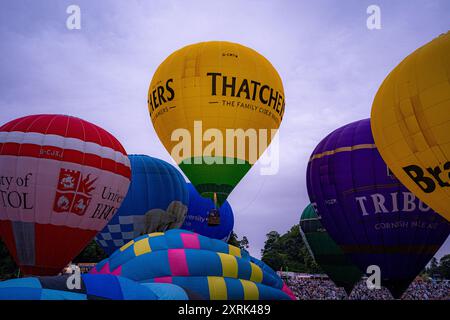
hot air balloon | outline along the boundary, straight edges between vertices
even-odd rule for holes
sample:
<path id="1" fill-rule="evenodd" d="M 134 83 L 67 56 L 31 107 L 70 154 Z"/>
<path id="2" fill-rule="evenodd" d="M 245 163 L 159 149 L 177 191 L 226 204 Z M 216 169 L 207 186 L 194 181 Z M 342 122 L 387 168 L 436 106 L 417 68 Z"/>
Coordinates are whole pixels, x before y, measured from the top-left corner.
<path id="1" fill-rule="evenodd" d="M 404 59 L 387 77 L 379 88 L 374 100 L 371 114 L 372 130 L 376 146 L 384 160 L 398 179 L 413 193 L 438 213 L 450 221 L 450 84 L 449 80 L 450 68 L 450 32 L 446 32 L 417 50 Z"/>
<path id="2" fill-rule="evenodd" d="M 317 211 L 323 225 L 333 239 L 358 267 L 365 273 L 370 265 L 379 266 L 381 273 L 381 284 L 388 288 L 395 297 L 400 297 L 409 284 L 424 267 L 447 238 L 450 231 L 450 223 L 433 211 L 400 183 L 385 164 L 375 146 L 371 132 L 369 118 L 344 126 L 334 131 L 321 141 L 312 154 L 307 168 L 307 186 L 310 199 Z"/>
<path id="3" fill-rule="evenodd" d="M 220 41 L 198 43 L 187 46 L 173 53 L 159 66 L 152 79 L 148 93 L 148 107 L 154 128 L 165 147 L 201 195 L 217 201 L 218 207 L 222 204 L 234 188 L 258 159 L 270 143 L 280 125 L 285 107 L 283 86 L 279 75 L 269 61 L 254 50 L 238 44 Z"/>
<path id="4" fill-rule="evenodd" d="M 122 276 L 141 283 L 173 283 L 205 300 L 216 299 L 295 299 L 292 293 L 279 277 L 267 265 L 263 268 L 252 262 L 247 252 L 222 241 L 208 238 L 185 230 L 173 229 L 163 233 L 155 233 L 141 236 L 128 243 L 92 269 L 89 273 L 96 274 L 112 274 Z"/>
<path id="5" fill-rule="evenodd" d="M 117 213 L 96 237 L 97 242 L 105 251 L 109 255 L 139 235 L 181 227 L 186 217 L 189 195 L 185 181 L 181 173 L 174 167 L 165 161 L 145 155 L 130 155 L 129 158 L 131 166 L 132 176 L 130 187 L 122 204 Z"/>
<path id="6" fill-rule="evenodd" d="M 148 287 L 125 278 L 112 275 L 99 275 L 81 274 L 79 280 L 78 284 L 76 279 L 71 279 L 69 275 L 48 277 L 33 277 L 21 278 L 0 282 L 0 300 L 102 300 L 158 300 L 158 295 Z"/>
<path id="7" fill-rule="evenodd" d="M 300 233 L 312 256 L 316 262 L 321 268 L 338 287 L 343 287 L 349 296 L 354 286 L 362 278 L 362 273 L 345 255 L 337 244 L 329 235 L 325 228 L 322 226 L 321 219 L 316 213 L 312 205 L 308 205 L 302 213 L 300 221 Z"/>
<path id="8" fill-rule="evenodd" d="M 225 241 L 228 241 L 234 225 L 234 218 L 232 209 L 227 200 L 223 203 L 219 210 L 216 211 L 214 203 L 211 199 L 202 197 L 196 190 L 192 184 L 188 184 L 189 194 L 189 205 L 187 215 L 181 229 L 189 230 L 204 236 Z M 211 210 L 215 213 L 219 219 L 219 223 L 211 223 Z"/>
<path id="9" fill-rule="evenodd" d="M 11 121 L 0 128 L 0 233 L 11 254 L 24 274 L 53 275 L 59 273 L 95 236 L 115 214 L 127 192 L 130 180 L 130 167 L 126 152 L 120 143 L 109 133 L 97 126 L 78 118 L 61 115 L 33 115 Z"/>

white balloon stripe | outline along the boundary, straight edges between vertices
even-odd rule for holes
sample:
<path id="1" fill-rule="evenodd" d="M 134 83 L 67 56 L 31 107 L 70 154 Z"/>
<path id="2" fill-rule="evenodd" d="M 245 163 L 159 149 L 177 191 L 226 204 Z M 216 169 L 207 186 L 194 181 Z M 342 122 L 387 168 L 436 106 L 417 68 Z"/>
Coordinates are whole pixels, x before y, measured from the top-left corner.
<path id="1" fill-rule="evenodd" d="M 102 154 L 103 158 L 109 159 L 122 164 L 129 168 L 130 168 L 130 162 L 127 156 L 120 152 L 108 147 L 102 146 L 96 143 L 90 142 L 86 142 L 82 140 L 74 138 L 64 137 L 58 135 L 37 133 L 33 132 L 20 132 L 14 131 L 12 132 L 0 132 L 0 143 L 32 144 L 42 146 L 50 146 L 65 149 L 73 150 L 85 153 L 98 154 Z"/>

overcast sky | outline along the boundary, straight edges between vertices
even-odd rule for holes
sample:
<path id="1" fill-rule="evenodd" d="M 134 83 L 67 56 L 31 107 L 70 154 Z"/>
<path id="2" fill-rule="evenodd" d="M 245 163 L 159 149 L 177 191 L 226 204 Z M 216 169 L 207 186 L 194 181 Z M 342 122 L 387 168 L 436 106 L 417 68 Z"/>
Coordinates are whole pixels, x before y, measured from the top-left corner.
<path id="1" fill-rule="evenodd" d="M 0 8 L 0 124 L 24 115 L 40 113 L 62 113 L 79 117 L 105 128 L 120 140 L 129 154 L 143 153 L 174 163 L 156 135 L 149 117 L 146 102 L 148 86 L 157 67 L 170 53 L 188 44 L 211 40 L 225 40 L 240 43 L 256 50 L 271 61 L 283 80 L 286 99 L 286 112 L 279 132 L 281 157 L 279 174 L 261 177 L 257 163 L 228 198 L 235 212 L 235 232 L 249 237 L 251 254 L 259 256 L 267 232 L 274 230 L 283 233 L 298 222 L 302 210 L 308 203 L 305 179 L 307 161 L 314 148 L 326 134 L 347 123 L 369 117 L 374 94 L 387 73 L 412 51 L 449 29 L 450 1 L 361 1 L 250 1 L 154 1 L 82 1 L 78 0 L 12 1 L 1 0 Z M 81 7 L 81 30 L 67 30 L 66 25 L 66 9 L 71 3 Z M 369 30 L 366 25 L 367 7 L 376 3 L 381 9 L 381 30 Z M 450 252 L 449 239 L 437 256 Z"/>

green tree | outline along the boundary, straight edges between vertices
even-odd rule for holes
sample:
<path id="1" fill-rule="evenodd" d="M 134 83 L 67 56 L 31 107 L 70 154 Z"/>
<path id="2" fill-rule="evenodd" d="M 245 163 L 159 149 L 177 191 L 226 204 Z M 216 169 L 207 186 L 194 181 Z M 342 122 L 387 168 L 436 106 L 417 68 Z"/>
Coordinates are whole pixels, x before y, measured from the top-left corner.
<path id="1" fill-rule="evenodd" d="M 311 273 L 316 273 L 321 272 L 314 260 L 310 255 L 308 250 L 301 237 L 298 225 L 294 225 L 288 232 L 282 235 L 275 231 L 272 231 L 266 234 L 267 239 L 266 239 L 264 247 L 262 250 L 262 261 L 271 266 L 274 270 L 278 270 L 282 269 L 287 271 Z"/>
<path id="2" fill-rule="evenodd" d="M 79 255 L 75 258 L 73 260 L 74 263 L 94 263 L 99 262 L 104 259 L 108 257 L 107 256 L 101 248 L 96 242 L 97 241 L 92 240 Z"/>
<path id="3" fill-rule="evenodd" d="M 233 230 L 232 232 L 229 239 L 227 243 L 234 246 L 241 248 L 239 249 L 247 250 L 249 247 L 249 242 L 246 236 L 243 236 L 242 240 L 240 240 L 239 241 L 238 236 Z"/>
<path id="4" fill-rule="evenodd" d="M 249 247 L 249 242 L 246 236 L 243 236 L 242 240 L 239 243 L 239 247 L 242 249 L 248 249 Z"/>
<path id="5" fill-rule="evenodd" d="M 239 246 L 239 242 L 237 234 L 233 231 L 232 232 L 229 238 L 227 243 L 234 246 L 238 247 Z"/>
<path id="6" fill-rule="evenodd" d="M 267 238 L 265 242 L 264 247 L 261 251 L 262 256 L 263 256 L 273 250 L 277 242 L 280 238 L 280 234 L 276 231 L 270 231 L 270 232 L 266 234 L 266 238 Z"/>
<path id="7" fill-rule="evenodd" d="M 275 270 L 279 270 L 288 268 L 287 266 L 286 259 L 285 255 L 275 250 L 270 250 L 265 253 L 262 257 L 262 261 L 266 263 L 268 265 L 273 269 Z"/>
<path id="8" fill-rule="evenodd" d="M 428 267 L 427 272 L 431 277 L 436 276 L 440 276 L 439 264 L 437 259 L 434 257 L 433 257 L 430 262 L 429 269 Z"/>
<path id="9" fill-rule="evenodd" d="M 0 279 L 8 279 L 17 277 L 19 269 L 18 268 L 11 256 L 5 244 L 0 240 Z"/>
<path id="10" fill-rule="evenodd" d="M 450 279 L 450 254 L 446 254 L 448 255 L 444 255 L 440 260 L 439 270 L 442 277 L 446 279 Z"/>

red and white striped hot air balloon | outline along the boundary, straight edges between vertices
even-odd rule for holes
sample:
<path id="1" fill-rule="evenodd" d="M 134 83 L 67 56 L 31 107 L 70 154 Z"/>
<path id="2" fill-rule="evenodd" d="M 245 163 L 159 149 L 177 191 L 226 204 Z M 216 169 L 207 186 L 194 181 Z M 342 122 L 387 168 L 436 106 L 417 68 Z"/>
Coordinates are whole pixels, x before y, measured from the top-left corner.
<path id="1" fill-rule="evenodd" d="M 129 161 L 126 152 L 120 142 L 104 129 L 78 118 L 62 115 L 33 115 L 14 120 L 0 127 L 0 235 L 24 274 L 46 275 L 57 274 L 69 263 L 108 222 L 116 212 L 128 190 L 131 175 Z"/>

